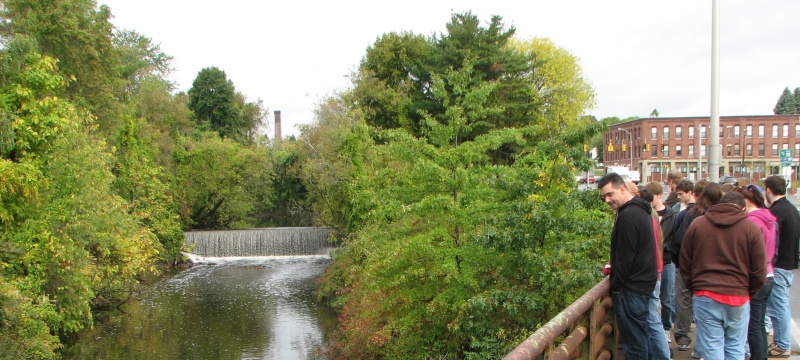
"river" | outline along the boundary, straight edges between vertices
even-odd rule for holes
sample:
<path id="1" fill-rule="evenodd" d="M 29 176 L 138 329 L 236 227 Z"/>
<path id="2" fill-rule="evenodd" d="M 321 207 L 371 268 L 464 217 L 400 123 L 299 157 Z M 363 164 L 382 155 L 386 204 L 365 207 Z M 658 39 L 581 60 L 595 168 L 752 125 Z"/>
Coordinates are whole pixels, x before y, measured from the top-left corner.
<path id="1" fill-rule="evenodd" d="M 196 265 L 159 280 L 140 294 L 137 299 L 127 302 L 114 311 L 99 313 L 94 329 L 82 332 L 74 343 L 67 346 L 64 352 L 67 359 L 226 359 L 323 359 L 325 339 L 336 328 L 336 315 L 328 307 L 317 302 L 313 295 L 317 279 L 331 261 L 328 256 L 281 256 L 276 257 L 224 258 L 195 258 Z"/>

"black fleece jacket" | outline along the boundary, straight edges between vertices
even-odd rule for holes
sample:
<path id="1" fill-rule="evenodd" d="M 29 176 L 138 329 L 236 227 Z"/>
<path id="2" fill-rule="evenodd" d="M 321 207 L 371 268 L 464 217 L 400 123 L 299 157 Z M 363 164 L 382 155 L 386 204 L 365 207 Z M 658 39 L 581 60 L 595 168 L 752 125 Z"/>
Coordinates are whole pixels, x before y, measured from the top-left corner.
<path id="1" fill-rule="evenodd" d="M 611 292 L 619 291 L 624 288 L 642 294 L 649 294 L 653 292 L 657 279 L 657 262 L 662 260 L 656 258 L 654 231 L 651 214 L 651 207 L 649 203 L 637 197 L 624 204 L 619 208 L 617 217 L 611 235 Z"/>

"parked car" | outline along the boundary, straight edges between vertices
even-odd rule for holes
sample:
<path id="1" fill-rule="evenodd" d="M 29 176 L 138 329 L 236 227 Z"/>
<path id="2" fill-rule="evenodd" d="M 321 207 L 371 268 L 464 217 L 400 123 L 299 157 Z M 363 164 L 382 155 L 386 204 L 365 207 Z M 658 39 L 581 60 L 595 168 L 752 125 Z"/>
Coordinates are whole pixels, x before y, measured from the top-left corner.
<path id="1" fill-rule="evenodd" d="M 586 184 L 587 182 L 590 184 L 594 184 L 596 180 L 594 175 L 588 175 L 588 181 L 586 176 L 581 177 L 580 181 L 578 181 L 582 184 Z"/>
<path id="2" fill-rule="evenodd" d="M 724 176 L 720 178 L 719 183 L 721 185 L 726 184 L 730 184 L 736 186 L 740 185 L 739 184 L 738 178 L 731 176 Z"/>

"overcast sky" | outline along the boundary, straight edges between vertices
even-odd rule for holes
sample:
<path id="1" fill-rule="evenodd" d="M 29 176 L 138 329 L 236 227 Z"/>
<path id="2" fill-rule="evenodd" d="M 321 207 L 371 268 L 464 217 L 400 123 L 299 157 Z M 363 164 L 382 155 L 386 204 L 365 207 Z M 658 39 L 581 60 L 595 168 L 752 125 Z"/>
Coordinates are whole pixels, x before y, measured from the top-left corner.
<path id="1" fill-rule="evenodd" d="M 215 66 L 225 71 L 237 90 L 245 94 L 250 102 L 261 98 L 270 112 L 281 110 L 284 135 L 298 133 L 295 124 L 312 122 L 314 106 L 322 97 L 351 86 L 347 76 L 354 71 L 369 45 L 384 33 L 405 31 L 426 35 L 443 32 L 451 14 L 472 11 L 486 24 L 492 15 L 500 15 L 507 26 L 515 26 L 517 38 L 547 37 L 579 58 L 585 76 L 597 92 L 597 106 L 588 112 L 598 118 L 610 117 L 648 116 L 656 108 L 662 117 L 710 115 L 712 0 L 643 1 L 639 0 L 512 0 L 408 0 L 398 1 L 376 0 L 224 0 L 97 0 L 111 8 L 116 27 L 134 30 L 151 38 L 167 54 L 174 57 L 171 79 L 178 84 L 178 90 L 188 90 L 201 68 Z M 800 0 L 720 0 L 720 115 L 770 115 L 783 89 L 800 87 Z"/>

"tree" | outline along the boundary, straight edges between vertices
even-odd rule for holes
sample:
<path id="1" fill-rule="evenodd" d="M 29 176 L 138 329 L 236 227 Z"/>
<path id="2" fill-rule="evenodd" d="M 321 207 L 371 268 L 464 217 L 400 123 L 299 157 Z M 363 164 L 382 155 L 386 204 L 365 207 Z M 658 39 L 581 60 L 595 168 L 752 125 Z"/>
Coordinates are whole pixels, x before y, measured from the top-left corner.
<path id="1" fill-rule="evenodd" d="M 268 111 L 264 106 L 263 102 L 260 98 L 255 102 L 247 102 L 246 96 L 237 91 L 236 94 L 236 105 L 240 112 L 240 116 L 243 122 L 244 132 L 244 143 L 252 144 L 261 137 L 266 138 L 269 127 L 266 121 Z"/>
<path id="2" fill-rule="evenodd" d="M 350 186 L 363 171 L 365 153 L 372 143 L 364 120 L 358 116 L 358 112 L 348 106 L 347 94 L 337 94 L 323 99 L 316 107 L 313 124 L 300 126 L 299 149 L 304 149 L 301 158 L 302 164 L 299 168 L 309 204 L 311 204 L 315 218 L 313 223 L 332 227 L 337 235 L 345 235 L 359 226 L 364 215 L 355 213 L 351 206 L 352 190 Z"/>
<path id="3" fill-rule="evenodd" d="M 355 79 L 356 86 L 354 96 L 359 104 L 364 104 L 363 109 L 367 123 L 385 129 L 404 128 L 418 136 L 424 132 L 424 117 L 429 116 L 440 121 L 448 121 L 442 95 L 433 93 L 434 81 L 441 78 L 450 71 L 457 71 L 466 67 L 470 68 L 468 81 L 463 84 L 468 87 L 474 87 L 483 82 L 497 82 L 497 88 L 491 99 L 493 106 L 502 107 L 503 111 L 487 118 L 470 119 L 471 129 L 459 135 L 462 140 L 468 140 L 495 128 L 512 127 L 523 127 L 538 120 L 537 103 L 521 74 L 531 71 L 534 65 L 529 55 L 521 53 L 507 46 L 515 31 L 513 27 L 506 29 L 500 17 L 494 16 L 485 28 L 473 13 L 453 14 L 447 26 L 447 32 L 427 39 L 410 33 L 384 35 L 369 49 Z M 461 91 L 456 89 L 447 88 L 445 92 Z"/>
<path id="4" fill-rule="evenodd" d="M 174 151 L 175 171 L 171 189 L 185 229 L 217 229 L 254 227 L 256 220 L 254 213 L 258 207 L 258 199 L 265 198 L 264 192 L 269 191 L 267 176 L 270 170 L 266 154 L 228 139 L 223 139 L 213 133 L 202 133 L 198 139 L 183 138 Z"/>
<path id="5" fill-rule="evenodd" d="M 798 110 L 796 106 L 796 101 L 794 96 L 787 86 L 780 97 L 774 109 L 774 114 L 778 115 L 783 114 L 797 114 Z"/>
<path id="6" fill-rule="evenodd" d="M 200 126 L 218 132 L 220 136 L 240 141 L 245 137 L 245 123 L 236 104 L 236 94 L 232 82 L 228 80 L 225 72 L 215 67 L 201 69 L 188 92 L 189 98 L 189 108 L 194 112 L 196 120 Z"/>
<path id="7" fill-rule="evenodd" d="M 67 96 L 79 107 L 86 109 L 95 115 L 103 133 L 112 137 L 118 131 L 121 108 L 116 96 L 116 89 L 121 88 L 122 80 L 119 75 L 119 54 L 112 42 L 113 26 L 108 20 L 112 16 L 110 9 L 104 5 L 95 10 L 95 0 L 56 0 L 50 1 L 8 0 L 3 2 L 0 15 L 3 21 L 0 27 L 0 33 L 6 39 L 16 35 L 23 35 L 34 39 L 38 45 L 40 53 L 58 59 L 59 65 L 58 71 L 65 79 L 75 79 L 60 91 Z"/>
<path id="8" fill-rule="evenodd" d="M 419 110 L 427 108 L 424 96 L 425 61 L 429 58 L 432 48 L 431 44 L 424 36 L 404 32 L 399 34 L 395 33 L 384 34 L 372 45 L 368 47 L 358 74 L 354 75 L 353 80 L 356 85 L 353 94 L 358 100 L 367 124 L 380 128 L 388 129 L 403 128 L 414 133 L 419 132 L 419 123 L 422 118 Z"/>
<path id="9" fill-rule="evenodd" d="M 566 50 L 555 45 L 549 38 L 533 38 L 526 41 L 512 41 L 511 46 L 530 57 L 535 59 L 535 70 L 523 75 L 541 104 L 539 111 L 543 115 L 539 124 L 544 133 L 553 133 L 562 131 L 578 124 L 579 118 L 594 106 L 595 98 L 594 90 L 587 80 L 583 78 L 578 58 Z"/>
<path id="10" fill-rule="evenodd" d="M 658 117 L 659 115 L 659 111 L 658 113 L 657 109 L 653 109 L 653 111 L 651 111 L 650 116 L 653 117 Z"/>
<path id="11" fill-rule="evenodd" d="M 436 116 L 425 113 L 420 138 L 402 129 L 375 131 L 376 145 L 364 152 L 364 170 L 358 173 L 353 182 L 352 214 L 364 214 L 362 224 L 355 227 L 326 277 L 322 292 L 332 297 L 341 310 L 340 337 L 332 347 L 333 358 L 427 358 L 437 353 L 456 358 L 495 358 L 509 350 L 509 346 L 527 335 L 526 331 L 567 304 L 535 294 L 564 285 L 560 282 L 530 283 L 531 279 L 547 278 L 546 273 L 581 267 L 578 263 L 598 254 L 607 226 L 577 226 L 567 218 L 576 217 L 594 224 L 605 216 L 595 210 L 585 212 L 574 194 L 573 164 L 588 164 L 581 146 L 585 139 L 603 129 L 599 123 L 565 132 L 530 146 L 528 138 L 536 126 L 493 128 L 473 138 L 465 137 L 484 119 L 503 113 L 503 107 L 496 105 L 494 95 L 501 90 L 497 81 L 474 81 L 476 70 L 468 58 L 461 67 L 431 76 L 431 98 L 440 99 L 446 111 Z M 509 143 L 527 150 L 514 165 L 497 165 L 490 154 Z M 568 281 L 586 286 L 598 280 L 586 264 Z M 583 243 L 579 256 L 574 252 L 576 243 Z M 580 295 L 580 289 L 568 295 L 570 300 Z M 535 320 L 520 314 L 539 313 Z M 516 214 L 506 222 L 510 213 Z"/>
<path id="12" fill-rule="evenodd" d="M 800 114 L 800 87 L 798 87 L 794 90 L 794 94 L 793 94 L 795 102 L 795 108 L 798 114 L 799 112 Z"/>
<path id="13" fill-rule="evenodd" d="M 114 33 L 113 43 L 115 47 L 120 53 L 120 76 L 126 81 L 125 92 L 128 98 L 134 93 L 146 78 L 151 77 L 155 77 L 161 79 L 165 79 L 172 70 L 171 65 L 172 57 L 162 52 L 158 44 L 153 45 L 151 39 L 132 30 L 119 30 Z"/>
<path id="14" fill-rule="evenodd" d="M 125 212 L 125 203 L 112 193 L 111 155 L 105 151 L 108 145 L 96 137 L 97 131 L 90 114 L 77 110 L 75 106 L 59 96 L 65 80 L 56 73 L 56 60 L 33 51 L 24 40 L 18 44 L 15 37 L 9 44 L 8 51 L 0 52 L 2 77 L 8 80 L 0 89 L 0 115 L 12 118 L 13 143 L 0 155 L 0 178 L 2 182 L 0 217 L 0 278 L 16 288 L 23 301 L 31 299 L 30 306 L 25 306 L 21 311 L 30 313 L 31 332 L 26 335 L 38 338 L 12 338 L 9 348 L 17 350 L 29 346 L 42 348 L 51 343 L 52 338 L 40 337 L 45 327 L 54 333 L 72 333 L 92 324 L 92 307 L 126 299 L 138 280 L 158 272 L 153 265 L 161 249 L 154 235 Z M 12 297 L 0 299 L 5 305 L 21 298 L 1 284 L 3 294 Z"/>

